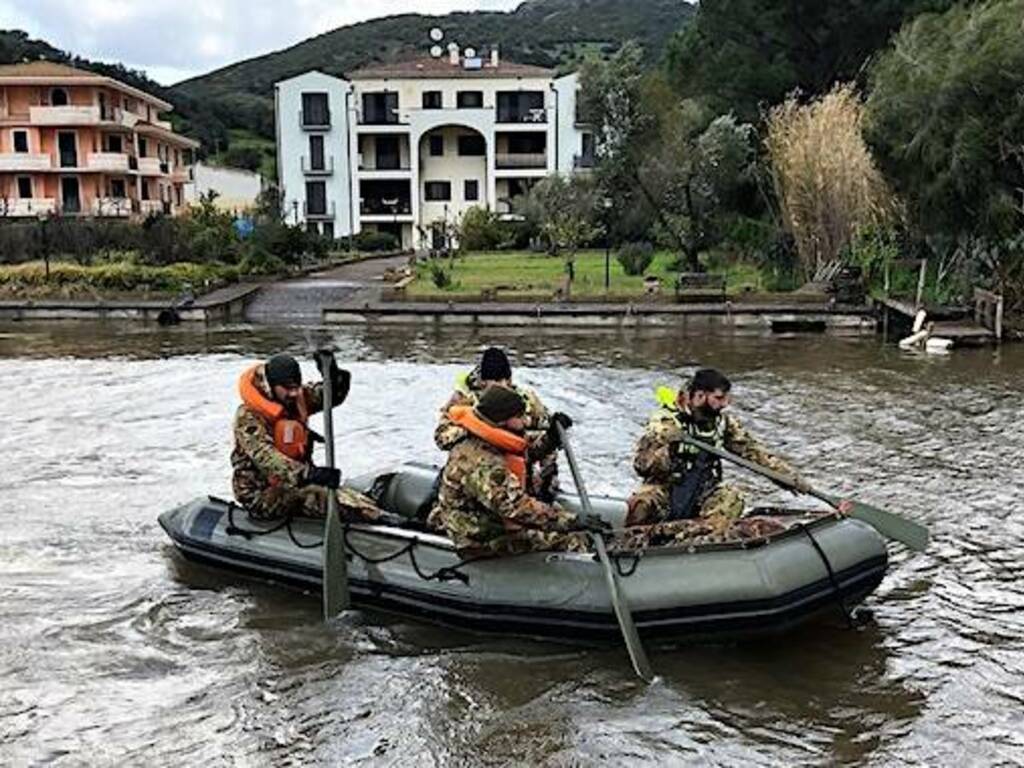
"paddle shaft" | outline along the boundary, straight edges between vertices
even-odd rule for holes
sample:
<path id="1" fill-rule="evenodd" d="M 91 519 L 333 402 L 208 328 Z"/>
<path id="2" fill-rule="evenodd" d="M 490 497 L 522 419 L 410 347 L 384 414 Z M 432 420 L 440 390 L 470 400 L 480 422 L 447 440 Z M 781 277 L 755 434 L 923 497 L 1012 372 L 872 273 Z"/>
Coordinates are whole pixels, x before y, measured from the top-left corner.
<path id="1" fill-rule="evenodd" d="M 601 534 L 597 532 L 591 532 L 590 537 L 603 568 L 612 604 L 635 672 L 643 680 L 649 683 L 653 681 L 654 675 L 638 634 L 625 598 L 622 594 Z M 555 425 L 579 495 L 584 514 L 593 514 L 591 503 L 566 432 L 560 423 Z"/>
<path id="2" fill-rule="evenodd" d="M 925 527 L 887 511 L 858 501 L 849 500 L 854 508 L 848 514 L 871 525 L 882 534 L 900 542 L 917 551 L 922 551 L 928 546 L 929 532 Z M 823 501 L 838 510 L 844 499 L 795 482 L 794 478 L 764 467 L 727 451 L 684 434 L 681 440 L 694 447 L 736 464 L 768 479 L 786 488 L 810 495 Z"/>
<path id="3" fill-rule="evenodd" d="M 344 542 L 338 507 L 337 495 L 334 489 L 327 489 L 327 515 L 325 523 L 322 582 L 324 619 L 329 620 L 350 606 L 350 599 Z M 335 448 L 333 424 L 334 395 L 332 374 L 334 358 L 330 351 L 317 352 L 323 379 L 323 413 L 326 460 L 328 468 L 335 469 Z"/>

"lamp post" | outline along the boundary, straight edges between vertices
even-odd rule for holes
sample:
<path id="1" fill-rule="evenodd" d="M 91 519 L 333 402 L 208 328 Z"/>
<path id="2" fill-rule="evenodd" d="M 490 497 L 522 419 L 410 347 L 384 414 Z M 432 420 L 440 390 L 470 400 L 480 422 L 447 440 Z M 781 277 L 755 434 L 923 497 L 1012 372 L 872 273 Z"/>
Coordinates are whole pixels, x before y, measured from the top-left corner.
<path id="1" fill-rule="evenodd" d="M 610 229 L 609 222 L 610 212 L 614 204 L 613 200 L 607 196 L 602 199 L 603 214 L 605 229 L 605 290 L 606 294 L 610 292 Z"/>

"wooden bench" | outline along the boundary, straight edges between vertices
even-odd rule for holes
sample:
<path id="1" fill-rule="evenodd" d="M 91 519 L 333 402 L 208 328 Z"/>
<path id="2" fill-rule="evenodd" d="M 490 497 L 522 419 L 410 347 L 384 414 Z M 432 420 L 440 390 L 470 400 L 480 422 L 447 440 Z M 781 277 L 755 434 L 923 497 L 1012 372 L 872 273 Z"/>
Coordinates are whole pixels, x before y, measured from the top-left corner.
<path id="1" fill-rule="evenodd" d="M 726 276 L 719 274 L 712 274 L 700 272 L 682 272 L 677 275 L 675 286 L 675 293 L 677 302 L 695 299 L 709 299 L 724 302 L 726 298 Z"/>

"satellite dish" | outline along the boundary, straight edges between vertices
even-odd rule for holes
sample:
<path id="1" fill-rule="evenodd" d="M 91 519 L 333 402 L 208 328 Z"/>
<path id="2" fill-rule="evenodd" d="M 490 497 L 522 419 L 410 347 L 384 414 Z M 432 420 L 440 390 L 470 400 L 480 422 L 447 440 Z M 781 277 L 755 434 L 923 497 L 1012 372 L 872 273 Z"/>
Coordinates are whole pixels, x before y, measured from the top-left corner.
<path id="1" fill-rule="evenodd" d="M 439 58 L 443 55 L 444 49 L 439 45 L 433 45 L 430 50 L 430 54 L 434 59 Z"/>
<path id="2" fill-rule="evenodd" d="M 444 37 L 444 33 L 442 29 L 438 27 L 435 27 L 430 30 L 429 35 L 431 40 L 435 42 L 440 42 Z"/>
<path id="3" fill-rule="evenodd" d="M 465 56 L 468 58 L 476 58 L 476 50 L 470 47 L 465 49 Z"/>

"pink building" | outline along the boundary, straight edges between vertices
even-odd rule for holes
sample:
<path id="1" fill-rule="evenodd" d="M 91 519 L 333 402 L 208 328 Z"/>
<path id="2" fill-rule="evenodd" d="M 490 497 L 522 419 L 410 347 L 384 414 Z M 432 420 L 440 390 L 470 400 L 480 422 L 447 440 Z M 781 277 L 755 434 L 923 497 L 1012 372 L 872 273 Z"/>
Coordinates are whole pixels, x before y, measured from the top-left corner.
<path id="1" fill-rule="evenodd" d="M 40 61 L 0 67 L 0 217 L 37 217 L 49 214 L 130 217 L 145 216 L 154 213 L 176 214 L 184 208 L 183 186 L 190 180 L 193 151 L 199 143 L 174 133 L 170 124 L 158 117 L 173 108 L 169 103 L 111 78 L 52 62 Z"/>

